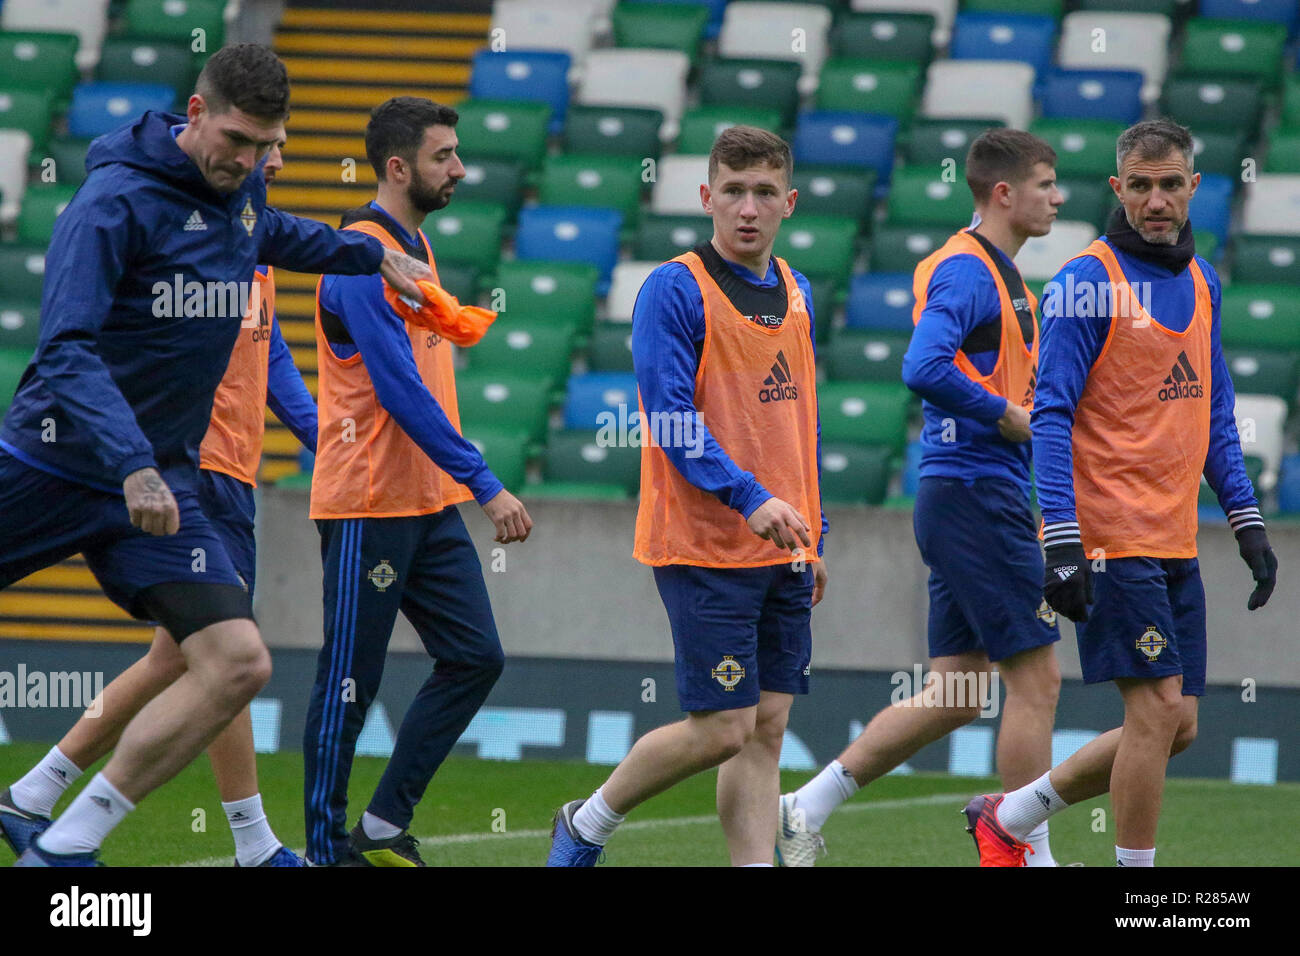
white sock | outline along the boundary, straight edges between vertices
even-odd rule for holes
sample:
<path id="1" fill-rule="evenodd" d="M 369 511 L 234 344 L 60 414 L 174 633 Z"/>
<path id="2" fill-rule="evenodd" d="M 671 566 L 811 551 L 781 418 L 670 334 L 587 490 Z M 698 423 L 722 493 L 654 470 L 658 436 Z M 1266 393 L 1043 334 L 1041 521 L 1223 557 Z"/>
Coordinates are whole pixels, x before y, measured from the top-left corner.
<path id="1" fill-rule="evenodd" d="M 741 868 L 758 867 L 767 867 L 771 868 L 775 865 L 771 863 L 767 863 L 759 862 L 757 863 L 745 864 L 741 866 Z"/>
<path id="2" fill-rule="evenodd" d="M 1050 784 L 1050 771 L 1033 782 L 1017 790 L 1006 793 L 997 810 L 997 819 L 1004 829 L 1018 841 L 1025 842 L 1028 835 L 1051 816 L 1067 806 Z"/>
<path id="3" fill-rule="evenodd" d="M 859 790 L 859 786 L 849 771 L 838 760 L 834 760 L 815 777 L 795 793 L 795 806 L 804 812 L 804 822 L 808 831 L 819 832 L 834 809 L 854 795 Z"/>
<path id="4" fill-rule="evenodd" d="M 78 795 L 60 817 L 36 840 L 40 847 L 50 853 L 63 854 L 91 853 L 98 850 L 109 833 L 135 807 L 100 772 Z"/>
<path id="5" fill-rule="evenodd" d="M 255 794 L 251 797 L 236 801 L 222 803 L 235 843 L 237 863 L 242 867 L 256 867 L 271 857 L 282 845 L 273 832 L 265 815 L 260 794 Z"/>
<path id="6" fill-rule="evenodd" d="M 401 834 L 402 829 L 389 823 L 367 811 L 362 816 L 362 825 L 365 835 L 372 840 L 384 840 L 391 839 Z"/>
<path id="7" fill-rule="evenodd" d="M 614 812 L 604 800 L 602 790 L 598 789 L 575 813 L 573 819 L 573 824 L 578 836 L 589 843 L 603 847 L 616 829 L 625 820 L 625 815 Z"/>
<path id="8" fill-rule="evenodd" d="M 1116 856 L 1116 865 L 1126 867 L 1154 867 L 1155 848 L 1138 850 L 1132 849 L 1127 849 L 1116 846 L 1115 850 Z"/>
<path id="9" fill-rule="evenodd" d="M 66 789 L 84 773 L 55 746 L 42 758 L 40 762 L 10 788 L 11 797 L 19 809 L 46 817 L 52 816 L 53 808 Z"/>
<path id="10" fill-rule="evenodd" d="M 1025 863 L 1027 867 L 1054 867 L 1058 865 L 1051 853 L 1049 837 L 1049 824 L 1045 821 L 1034 828 L 1027 836 L 1024 842 L 1028 843 L 1033 852 L 1025 856 Z"/>

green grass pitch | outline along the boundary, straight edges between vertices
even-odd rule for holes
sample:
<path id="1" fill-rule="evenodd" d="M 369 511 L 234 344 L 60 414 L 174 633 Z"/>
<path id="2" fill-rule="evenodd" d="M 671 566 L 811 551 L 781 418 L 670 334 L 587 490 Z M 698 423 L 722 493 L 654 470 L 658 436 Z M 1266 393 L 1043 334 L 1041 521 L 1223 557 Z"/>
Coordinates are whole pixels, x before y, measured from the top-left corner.
<path id="1" fill-rule="evenodd" d="M 417 811 L 411 831 L 422 840 L 421 854 L 433 866 L 539 866 L 548 854 L 550 817 L 561 802 L 589 794 L 607 776 L 610 768 L 555 761 L 495 762 L 453 756 L 439 771 Z M 996 780 L 931 774 L 889 776 L 869 786 L 835 814 L 823 831 L 830 854 L 819 866 L 973 866 L 975 850 L 958 814 L 968 796 L 995 788 Z M 1218 781 L 1173 779 L 1168 782 L 1158 841 L 1161 866 L 1296 865 L 1300 857 L 1293 841 L 1278 838 L 1292 831 L 1300 785 L 1247 786 Z M 110 836 L 101 857 L 110 866 L 196 864 L 231 865 L 234 847 L 207 760 L 200 759 L 151 796 Z M 714 808 L 715 773 L 704 773 L 639 807 L 609 845 L 606 866 L 725 866 L 729 860 Z M 1052 820 L 1052 848 L 1058 862 L 1113 866 L 1113 831 L 1108 797 L 1068 809 Z M 258 757 L 261 788 L 269 819 L 278 836 L 297 851 L 304 847 L 301 756 L 289 752 Z M 351 777 L 349 827 L 354 823 L 383 771 L 384 759 L 357 757 Z M 0 747 L 0 786 L 7 786 L 44 755 L 49 745 L 18 743 Z M 811 776 L 805 773 L 784 773 L 783 789 L 793 789 Z M 0 848 L 0 866 L 10 861 L 8 847 Z M 94 773 L 87 773 L 56 810 Z"/>

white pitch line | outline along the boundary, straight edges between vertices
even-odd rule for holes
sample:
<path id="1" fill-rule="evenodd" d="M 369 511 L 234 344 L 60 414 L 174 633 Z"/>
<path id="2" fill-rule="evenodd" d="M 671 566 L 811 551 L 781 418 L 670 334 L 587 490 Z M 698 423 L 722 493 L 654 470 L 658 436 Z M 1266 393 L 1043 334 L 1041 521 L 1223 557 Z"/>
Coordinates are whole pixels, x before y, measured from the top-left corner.
<path id="1" fill-rule="evenodd" d="M 963 802 L 970 800 L 970 794 L 949 793 L 916 797 L 849 803 L 841 806 L 837 812 L 843 813 L 888 810 Z M 515 839 L 549 838 L 552 832 L 548 828 L 509 831 L 502 833 L 474 833 L 419 837 L 421 846 L 442 846 Z M 718 824 L 718 817 L 714 814 L 694 816 L 630 821 L 619 826 L 620 831 L 651 830 L 661 828 Z M 175 865 L 198 867 L 231 866 L 234 862 L 234 856 L 209 858 Z"/>

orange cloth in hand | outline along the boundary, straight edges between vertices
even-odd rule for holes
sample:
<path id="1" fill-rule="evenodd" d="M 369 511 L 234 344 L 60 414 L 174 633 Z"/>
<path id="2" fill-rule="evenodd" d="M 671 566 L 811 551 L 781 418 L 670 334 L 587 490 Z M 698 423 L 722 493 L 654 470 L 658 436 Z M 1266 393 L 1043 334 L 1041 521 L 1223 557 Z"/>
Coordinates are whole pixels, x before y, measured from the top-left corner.
<path id="1" fill-rule="evenodd" d="M 411 300 L 403 296 L 394 296 L 393 307 L 405 321 L 433 331 L 460 347 L 472 346 L 478 343 L 497 316 L 496 312 L 476 306 L 462 306 L 455 297 L 430 280 L 421 280 L 416 283 L 426 298 L 425 304 L 417 309 Z"/>

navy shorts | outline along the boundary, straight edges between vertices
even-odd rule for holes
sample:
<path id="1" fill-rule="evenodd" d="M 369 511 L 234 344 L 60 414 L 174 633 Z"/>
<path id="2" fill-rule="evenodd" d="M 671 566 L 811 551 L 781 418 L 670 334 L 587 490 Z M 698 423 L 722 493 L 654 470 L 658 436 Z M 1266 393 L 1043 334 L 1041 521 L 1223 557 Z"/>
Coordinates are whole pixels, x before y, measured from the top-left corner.
<path id="1" fill-rule="evenodd" d="M 1205 597 L 1197 559 L 1166 559 L 1133 557 L 1108 559 L 1105 571 L 1094 573 L 1094 603 L 1090 605 L 1088 621 L 1075 626 L 1085 683 L 1097 683 L 1123 678 L 1158 678 L 1181 674 L 1183 678 L 1182 694 L 1201 697 L 1205 692 L 1207 653 Z"/>
<path id="2" fill-rule="evenodd" d="M 180 526 L 176 535 L 150 535 L 131 525 L 123 496 L 49 474 L 0 450 L 0 588 L 81 552 L 108 598 L 134 617 L 147 621 L 148 616 L 135 602 L 141 591 L 157 584 L 177 582 L 243 586 L 221 538 L 212 528 L 195 490 L 169 482 L 180 512 Z"/>
<path id="3" fill-rule="evenodd" d="M 757 705 L 760 690 L 796 694 L 808 693 L 811 652 L 811 603 L 813 588 L 812 565 L 795 572 L 789 563 L 757 568 L 708 568 L 685 565 L 654 567 L 655 581 L 669 617 L 675 650 L 675 673 L 680 706 L 684 712 L 738 709 Z"/>
<path id="4" fill-rule="evenodd" d="M 206 469 L 200 469 L 200 503 L 213 529 L 221 539 L 237 573 L 251 596 L 254 591 L 256 568 L 255 519 L 254 488 L 231 475 Z"/>
<path id="5" fill-rule="evenodd" d="M 930 568 L 929 589 L 928 644 L 931 659 L 982 650 L 993 663 L 1060 640 L 1055 615 L 1042 598 L 1044 564 L 1032 513 L 1021 489 L 1011 480 L 995 478 L 963 479 L 933 476 L 920 479 L 913 516 L 915 534 L 923 561 Z"/>

